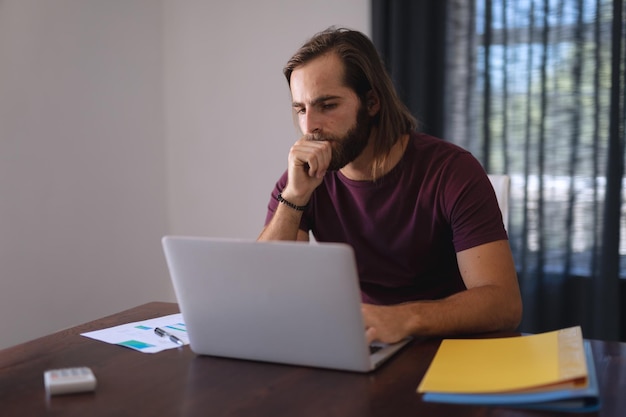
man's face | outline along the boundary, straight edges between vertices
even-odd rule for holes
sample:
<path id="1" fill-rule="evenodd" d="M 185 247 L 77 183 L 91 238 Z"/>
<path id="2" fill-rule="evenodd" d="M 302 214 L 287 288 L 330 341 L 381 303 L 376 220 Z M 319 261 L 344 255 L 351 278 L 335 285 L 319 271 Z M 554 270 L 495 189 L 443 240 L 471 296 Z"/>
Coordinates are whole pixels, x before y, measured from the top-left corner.
<path id="1" fill-rule="evenodd" d="M 308 140 L 331 141 L 333 150 L 331 162 L 327 170 L 338 170 L 356 159 L 367 146 L 371 130 L 371 118 L 366 109 L 354 91 L 343 84 L 343 65 L 337 56 L 331 53 L 319 57 L 297 68 L 292 72 L 290 82 L 293 106 L 297 116 L 299 127 Z"/>
<path id="2" fill-rule="evenodd" d="M 320 133 L 306 134 L 307 140 L 328 141 L 332 143 L 332 155 L 331 160 L 327 169 L 330 171 L 337 171 L 356 159 L 363 151 L 367 145 L 371 130 L 371 119 L 363 105 L 361 105 L 358 110 L 356 119 L 354 125 L 341 137 L 335 135 Z"/>

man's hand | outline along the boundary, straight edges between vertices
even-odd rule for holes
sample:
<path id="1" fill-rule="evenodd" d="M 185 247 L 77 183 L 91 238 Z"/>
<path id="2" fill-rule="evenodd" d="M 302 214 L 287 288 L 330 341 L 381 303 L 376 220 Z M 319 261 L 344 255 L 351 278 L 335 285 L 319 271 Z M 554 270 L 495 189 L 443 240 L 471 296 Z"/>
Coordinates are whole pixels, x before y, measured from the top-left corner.
<path id="1" fill-rule="evenodd" d="M 309 140 L 304 137 L 300 139 L 291 147 L 288 158 L 288 182 L 283 194 L 288 200 L 300 205 L 305 205 L 313 192 L 321 183 L 331 160 L 332 150 L 331 142 Z"/>
<path id="2" fill-rule="evenodd" d="M 313 192 L 321 183 L 331 160 L 332 150 L 331 143 L 326 141 L 312 141 L 304 137 L 295 142 L 290 150 L 288 158 L 288 177 L 286 186 L 282 191 L 282 197 L 289 202 L 298 206 L 307 206 Z M 299 229 L 302 213 L 280 203 L 272 219 L 262 230 L 257 240 L 291 240 L 308 241 L 309 234 Z"/>
<path id="3" fill-rule="evenodd" d="M 380 306 L 369 304 L 362 304 L 361 308 L 366 330 L 366 335 L 368 343 L 375 341 L 379 341 L 385 343 L 393 343 L 398 342 L 410 335 L 409 326 L 409 321 L 414 318 L 414 314 L 411 310 L 410 305 L 404 304 L 389 306 Z"/>

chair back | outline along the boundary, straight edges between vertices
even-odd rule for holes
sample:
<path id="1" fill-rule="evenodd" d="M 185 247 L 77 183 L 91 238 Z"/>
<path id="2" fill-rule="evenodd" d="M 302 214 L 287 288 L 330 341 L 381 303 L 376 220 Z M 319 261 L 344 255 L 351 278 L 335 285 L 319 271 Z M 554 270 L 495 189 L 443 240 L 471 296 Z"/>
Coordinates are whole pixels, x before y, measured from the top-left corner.
<path id="1" fill-rule="evenodd" d="M 508 231 L 509 204 L 510 184 L 510 177 L 507 175 L 502 175 L 490 174 L 488 176 L 491 182 L 495 192 L 502 215 L 503 222 L 506 230 Z"/>

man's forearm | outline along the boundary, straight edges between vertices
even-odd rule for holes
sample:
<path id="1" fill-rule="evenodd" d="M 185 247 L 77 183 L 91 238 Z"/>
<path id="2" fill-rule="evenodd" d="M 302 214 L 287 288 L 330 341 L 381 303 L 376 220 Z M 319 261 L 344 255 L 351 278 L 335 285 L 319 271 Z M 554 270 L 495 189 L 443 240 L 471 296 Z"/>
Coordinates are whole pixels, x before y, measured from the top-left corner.
<path id="1" fill-rule="evenodd" d="M 516 294 L 507 294 L 506 290 L 498 286 L 486 285 L 457 293 L 445 299 L 434 301 L 422 301 L 414 303 L 410 306 L 413 313 L 410 328 L 412 333 L 425 336 L 479 333 L 495 331 L 514 330 L 520 323 L 522 311 L 521 302 Z"/>
<path id="2" fill-rule="evenodd" d="M 480 333 L 494 331 L 512 330 L 517 327 L 521 319 L 521 302 L 518 295 L 513 292 L 509 294 L 507 290 L 496 286 L 478 287 L 455 294 L 445 299 L 440 300 L 411 302 L 399 305 L 385 306 L 363 305 L 362 309 L 368 331 L 367 335 L 370 340 L 378 340 L 386 342 L 396 342 L 407 336 L 425 337 Z"/>
<path id="3" fill-rule="evenodd" d="M 302 216 L 302 212 L 293 209 L 283 204 L 279 204 L 272 219 L 262 231 L 257 240 L 261 241 L 278 240 L 298 240 L 298 234 L 300 223 Z"/>

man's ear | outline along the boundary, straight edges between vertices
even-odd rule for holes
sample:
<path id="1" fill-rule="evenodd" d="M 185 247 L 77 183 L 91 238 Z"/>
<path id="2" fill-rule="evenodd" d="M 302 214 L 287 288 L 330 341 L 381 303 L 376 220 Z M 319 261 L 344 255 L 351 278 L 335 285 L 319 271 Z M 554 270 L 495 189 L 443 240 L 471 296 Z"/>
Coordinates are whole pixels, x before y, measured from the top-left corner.
<path id="1" fill-rule="evenodd" d="M 367 93 L 366 100 L 366 106 L 368 114 L 371 117 L 375 115 L 379 112 L 380 108 L 380 103 L 378 95 L 372 90 L 371 90 Z"/>

